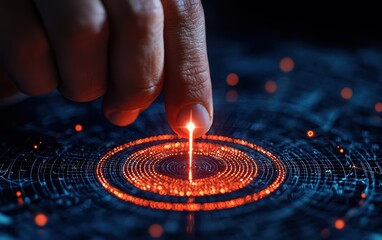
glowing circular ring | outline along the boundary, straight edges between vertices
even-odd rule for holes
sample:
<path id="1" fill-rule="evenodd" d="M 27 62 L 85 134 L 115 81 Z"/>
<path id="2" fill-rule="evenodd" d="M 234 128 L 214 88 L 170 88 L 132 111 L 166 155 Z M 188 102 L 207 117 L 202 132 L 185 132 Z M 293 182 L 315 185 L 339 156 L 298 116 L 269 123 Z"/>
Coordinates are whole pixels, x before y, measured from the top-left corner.
<path id="1" fill-rule="evenodd" d="M 185 202 L 173 202 L 159 201 L 141 198 L 125 192 L 116 187 L 112 186 L 105 177 L 103 171 L 105 164 L 111 157 L 119 152 L 138 145 L 159 141 L 173 140 L 177 139 L 177 135 L 162 135 L 136 140 L 117 147 L 105 154 L 100 160 L 96 168 L 96 174 L 98 179 L 106 191 L 120 199 L 140 206 L 163 210 L 188 211 L 207 211 L 231 208 L 254 202 L 267 196 L 271 193 L 278 189 L 285 179 L 285 168 L 280 159 L 265 149 L 259 146 L 240 139 L 235 139 L 223 136 L 209 135 L 202 136 L 202 139 L 235 144 L 250 148 L 268 157 L 275 165 L 277 169 L 277 175 L 272 183 L 265 188 L 257 192 L 249 194 L 245 196 L 228 200 L 209 202 L 202 203 L 194 202 L 194 198 L 189 198 L 189 201 Z"/>
<path id="2" fill-rule="evenodd" d="M 183 178 L 180 176 L 172 177 L 160 170 L 159 166 L 166 165 L 168 158 L 185 155 L 188 154 L 189 149 L 188 142 L 172 142 L 152 146 L 137 151 L 130 155 L 126 160 L 123 168 L 123 172 L 126 180 L 139 189 L 163 195 L 185 197 L 194 197 L 221 194 L 232 192 L 247 186 L 257 175 L 257 166 L 251 157 L 239 150 L 228 146 L 222 146 L 217 144 L 202 142 L 194 143 L 193 149 L 194 153 L 194 169 L 197 168 L 197 159 L 200 155 L 208 157 L 208 162 L 215 171 L 214 175 L 200 177 L 202 178 L 195 177 L 191 182 L 187 177 L 188 166 L 180 164 L 182 166 L 169 166 L 177 168 L 177 172 L 182 172 Z M 171 161 L 172 165 L 185 162 L 177 160 Z"/>

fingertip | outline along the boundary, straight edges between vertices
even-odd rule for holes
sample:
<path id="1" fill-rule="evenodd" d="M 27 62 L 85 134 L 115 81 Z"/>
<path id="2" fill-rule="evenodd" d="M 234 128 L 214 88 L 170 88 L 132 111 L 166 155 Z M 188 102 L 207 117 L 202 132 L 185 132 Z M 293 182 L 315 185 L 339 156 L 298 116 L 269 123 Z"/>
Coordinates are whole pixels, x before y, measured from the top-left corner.
<path id="1" fill-rule="evenodd" d="M 212 122 L 212 114 L 209 113 L 206 107 L 199 103 L 192 103 L 194 104 L 187 105 L 180 109 L 177 115 L 176 121 L 176 125 L 172 127 L 175 132 L 181 137 L 188 138 L 189 134 L 188 130 L 186 126 L 191 120 L 195 125 L 195 129 L 193 133 L 194 138 L 198 138 L 204 134 L 210 129 Z"/>
<path id="2" fill-rule="evenodd" d="M 140 113 L 140 110 L 138 109 L 136 110 L 129 110 L 125 111 L 121 110 L 113 111 L 105 114 L 107 119 L 112 123 L 115 125 L 123 127 L 131 124 L 136 120 Z"/>

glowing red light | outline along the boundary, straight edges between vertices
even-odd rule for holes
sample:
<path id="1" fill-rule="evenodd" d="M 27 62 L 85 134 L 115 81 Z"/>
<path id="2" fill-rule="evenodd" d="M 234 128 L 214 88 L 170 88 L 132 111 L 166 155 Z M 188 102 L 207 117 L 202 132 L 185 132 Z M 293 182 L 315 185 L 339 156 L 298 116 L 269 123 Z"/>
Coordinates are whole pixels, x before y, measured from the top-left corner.
<path id="1" fill-rule="evenodd" d="M 382 111 L 382 103 L 381 102 L 377 102 L 375 105 L 375 111 L 379 113 L 381 113 Z"/>
<path id="2" fill-rule="evenodd" d="M 293 71 L 295 64 L 292 58 L 288 57 L 284 57 L 286 58 L 282 58 L 280 62 L 279 66 L 281 70 L 282 71 L 286 73 Z"/>
<path id="3" fill-rule="evenodd" d="M 74 128 L 76 132 L 81 132 L 83 130 L 83 126 L 80 124 L 76 124 Z"/>
<path id="4" fill-rule="evenodd" d="M 272 80 L 268 80 L 265 84 L 265 86 L 264 87 L 266 92 L 269 93 L 274 93 L 276 92 L 278 87 L 276 82 Z"/>
<path id="5" fill-rule="evenodd" d="M 229 90 L 228 92 L 227 90 L 226 97 L 226 101 L 229 102 L 236 102 L 238 99 L 238 92 L 235 90 Z"/>
<path id="6" fill-rule="evenodd" d="M 308 130 L 306 133 L 306 134 L 308 138 L 313 138 L 315 136 L 315 132 L 312 130 Z"/>
<path id="7" fill-rule="evenodd" d="M 210 135 L 202 136 L 203 142 L 194 142 L 193 151 L 194 156 L 198 155 L 222 161 L 221 165 L 225 168 L 217 174 L 200 178 L 193 178 L 192 182 L 185 178 L 172 177 L 158 172 L 157 163 L 172 156 L 186 155 L 189 148 L 188 142 L 173 142 L 178 139 L 176 135 L 161 135 L 137 140 L 117 147 L 104 155 L 100 160 L 96 168 L 97 178 L 105 189 L 111 194 L 120 199 L 137 205 L 156 209 L 182 211 L 206 211 L 236 207 L 262 199 L 278 189 L 285 179 L 285 168 L 281 161 L 272 153 L 261 147 L 243 140 L 220 136 Z M 252 149 L 268 157 L 273 163 L 277 169 L 277 175 L 273 182 L 263 189 L 257 192 L 233 199 L 210 202 L 196 202 L 191 199 L 196 196 L 203 196 L 228 193 L 247 186 L 257 176 L 257 167 L 252 158 L 238 149 L 215 143 L 216 141 L 223 142 L 227 144 L 235 144 Z M 136 196 L 126 192 L 110 184 L 104 174 L 105 164 L 111 157 L 120 152 L 133 147 L 160 141 L 168 142 L 141 149 L 133 153 L 125 160 L 125 164 L 123 170 L 124 177 L 132 184 L 139 189 L 161 195 L 185 197 L 193 201 L 181 201 L 177 202 L 153 200 Z"/>
<path id="8" fill-rule="evenodd" d="M 151 237 L 156 238 L 160 238 L 162 235 L 164 231 L 161 225 L 157 224 L 153 224 L 149 227 L 148 231 Z"/>
<path id="9" fill-rule="evenodd" d="M 189 153 L 188 151 L 189 157 L 189 181 L 191 181 L 193 180 L 193 176 L 192 172 L 193 164 L 193 132 L 195 128 L 195 124 L 191 121 L 187 124 L 186 128 L 188 129 L 189 133 Z M 191 117 L 192 119 L 192 116 Z"/>
<path id="10" fill-rule="evenodd" d="M 337 219 L 334 224 L 335 228 L 339 230 L 342 230 L 345 226 L 345 221 L 342 219 Z"/>
<path id="11" fill-rule="evenodd" d="M 342 98 L 346 100 L 348 100 L 352 98 L 353 94 L 353 92 L 351 88 L 347 87 L 346 87 L 342 89 L 340 93 Z"/>
<path id="12" fill-rule="evenodd" d="M 48 219 L 46 215 L 42 213 L 39 213 L 38 215 L 37 213 L 34 219 L 36 225 L 40 227 L 42 227 L 46 225 L 48 221 Z"/>
<path id="13" fill-rule="evenodd" d="M 227 75 L 226 80 L 227 85 L 232 86 L 236 86 L 238 84 L 239 80 L 239 79 L 238 75 L 234 73 L 231 73 Z"/>

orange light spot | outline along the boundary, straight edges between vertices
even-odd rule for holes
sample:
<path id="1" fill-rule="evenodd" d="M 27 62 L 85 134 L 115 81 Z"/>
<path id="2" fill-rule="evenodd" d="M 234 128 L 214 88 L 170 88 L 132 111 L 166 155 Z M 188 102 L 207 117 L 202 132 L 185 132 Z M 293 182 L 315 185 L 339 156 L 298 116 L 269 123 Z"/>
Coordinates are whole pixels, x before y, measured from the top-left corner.
<path id="1" fill-rule="evenodd" d="M 74 128 L 76 130 L 74 131 L 81 132 L 83 130 L 83 126 L 80 124 L 76 124 Z"/>
<path id="2" fill-rule="evenodd" d="M 151 237 L 156 238 L 157 238 L 161 237 L 164 231 L 163 230 L 162 226 L 158 224 L 153 224 L 149 227 L 148 231 Z"/>
<path id="3" fill-rule="evenodd" d="M 344 153 L 344 149 L 342 148 L 338 151 L 342 154 Z"/>
<path id="4" fill-rule="evenodd" d="M 188 132 L 193 132 L 195 128 L 195 124 L 191 121 L 187 124 L 186 128 L 190 131 Z"/>
<path id="5" fill-rule="evenodd" d="M 282 71 L 286 73 L 290 72 L 294 69 L 295 65 L 295 64 L 292 58 L 288 57 L 284 57 L 286 58 L 282 58 L 279 64 L 279 66 L 281 70 Z"/>
<path id="6" fill-rule="evenodd" d="M 23 198 L 18 198 L 17 200 L 19 205 L 21 205 L 21 207 L 24 203 Z"/>
<path id="7" fill-rule="evenodd" d="M 20 191 L 17 191 L 16 194 L 17 197 L 21 197 L 21 195 L 22 195 Z"/>
<path id="8" fill-rule="evenodd" d="M 269 93 L 275 93 L 277 90 L 277 84 L 276 82 L 272 80 L 268 80 L 265 84 L 265 91 Z"/>
<path id="9" fill-rule="evenodd" d="M 308 138 L 313 138 L 315 136 L 315 132 L 312 130 L 308 130 L 306 133 L 306 134 Z"/>
<path id="10" fill-rule="evenodd" d="M 337 219 L 334 224 L 335 228 L 339 230 L 342 230 L 345 226 L 345 221 L 342 219 Z"/>
<path id="11" fill-rule="evenodd" d="M 38 148 L 38 145 L 34 145 L 33 148 L 36 149 Z"/>
<path id="12" fill-rule="evenodd" d="M 366 193 L 362 193 L 361 196 L 362 199 L 365 199 L 366 197 Z"/>
<path id="13" fill-rule="evenodd" d="M 226 101 L 229 102 L 236 102 L 238 99 L 238 92 L 235 90 L 229 90 L 226 94 Z"/>
<path id="14" fill-rule="evenodd" d="M 351 88 L 347 87 L 346 87 L 342 89 L 340 93 L 342 98 L 347 100 L 352 98 L 353 94 L 353 92 Z"/>
<path id="15" fill-rule="evenodd" d="M 227 85 L 232 86 L 236 86 L 238 84 L 239 80 L 239 79 L 238 75 L 234 73 L 231 73 L 227 75 L 226 80 Z"/>
<path id="16" fill-rule="evenodd" d="M 48 221 L 48 219 L 46 215 L 41 213 L 40 213 L 36 215 L 34 221 L 35 219 L 35 224 L 40 227 L 42 227 L 46 225 Z"/>
<path id="17" fill-rule="evenodd" d="M 192 171 L 193 163 L 193 132 L 195 128 L 195 124 L 191 121 L 187 124 L 186 128 L 189 130 L 189 181 L 191 181 L 192 183 L 193 177 Z"/>
<path id="18" fill-rule="evenodd" d="M 381 113 L 382 111 L 382 102 L 377 102 L 375 105 L 375 111 L 379 113 Z"/>

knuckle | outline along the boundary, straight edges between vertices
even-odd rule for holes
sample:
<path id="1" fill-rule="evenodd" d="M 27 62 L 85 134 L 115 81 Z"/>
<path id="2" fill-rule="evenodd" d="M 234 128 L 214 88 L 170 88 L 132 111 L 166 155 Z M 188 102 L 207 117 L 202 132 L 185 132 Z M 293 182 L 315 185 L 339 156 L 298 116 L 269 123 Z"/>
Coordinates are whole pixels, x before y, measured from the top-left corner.
<path id="1" fill-rule="evenodd" d="M 164 17 L 162 8 L 160 2 L 151 0 L 146 0 L 133 5 L 131 8 L 131 12 L 128 17 L 124 18 L 128 25 L 129 24 L 133 23 L 137 28 L 143 32 L 150 31 L 157 26 L 161 26 L 163 22 Z"/>
<path id="2" fill-rule="evenodd" d="M 64 45 L 69 49 L 78 50 L 76 49 L 81 49 L 87 46 L 91 46 L 94 42 L 101 38 L 102 39 L 107 37 L 107 34 L 105 34 L 105 30 L 107 30 L 107 22 L 106 11 L 99 10 L 96 12 L 82 15 L 69 23 L 60 24 L 64 26 L 60 31 L 59 36 L 61 37 L 57 40 L 60 45 Z"/>
<path id="3" fill-rule="evenodd" d="M 150 85 L 149 84 L 140 86 L 134 88 L 135 95 L 136 96 L 132 98 L 137 98 L 137 100 L 136 102 L 140 103 L 141 106 L 139 107 L 146 107 L 151 104 L 151 102 L 155 100 L 155 98 L 159 95 L 159 91 L 161 87 L 161 85 L 157 84 L 152 84 Z"/>
<path id="4" fill-rule="evenodd" d="M 166 10 L 168 14 L 167 13 L 165 17 L 172 18 L 172 20 L 179 21 L 180 23 L 185 22 L 193 22 L 199 19 L 203 16 L 203 9 L 202 4 L 200 0 L 166 0 L 168 8 Z"/>
<path id="5" fill-rule="evenodd" d="M 118 103 L 115 104 L 120 106 L 118 107 L 122 109 L 126 108 L 126 106 L 131 107 L 133 106 L 134 109 L 138 108 L 141 109 L 146 109 L 156 98 L 159 94 L 161 89 L 161 84 L 151 84 L 153 85 L 137 86 L 130 86 L 129 90 L 128 90 L 122 94 L 119 89 L 117 96 L 120 96 Z"/>

